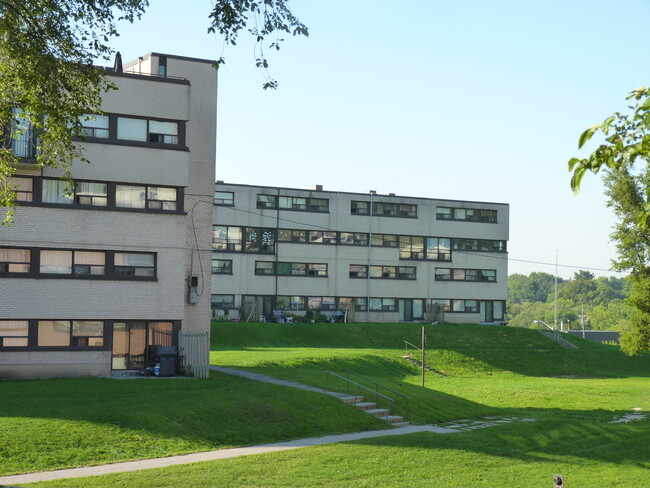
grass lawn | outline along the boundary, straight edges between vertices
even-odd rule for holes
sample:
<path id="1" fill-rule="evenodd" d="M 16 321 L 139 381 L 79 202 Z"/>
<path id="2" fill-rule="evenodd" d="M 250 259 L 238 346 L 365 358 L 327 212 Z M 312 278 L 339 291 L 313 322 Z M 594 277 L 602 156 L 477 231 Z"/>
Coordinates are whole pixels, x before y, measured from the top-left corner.
<path id="1" fill-rule="evenodd" d="M 385 428 L 386 424 L 347 406 L 338 400 L 318 394 L 213 374 L 211 381 L 184 379 L 150 379 L 116 380 L 97 378 L 67 379 L 0 382 L 0 474 L 4 475 L 156 457 L 337 433 Z"/>
<path id="2" fill-rule="evenodd" d="M 503 327 L 443 325 L 427 327 L 429 364 L 446 375 L 426 374 L 426 389 L 420 386 L 420 369 L 401 358 L 405 340 L 418 345 L 421 326 L 405 324 L 324 324 L 214 324 L 211 363 L 240 368 L 323 387 L 326 369 L 342 373 L 349 369 L 409 396 L 409 420 L 414 423 L 443 423 L 463 418 L 477 418 L 492 415 L 534 418 L 535 422 L 520 422 L 452 435 L 418 434 L 319 447 L 280 453 L 88 479 L 53 482 L 46 486 L 446 486 L 551 486 L 553 473 L 564 473 L 568 486 L 647 486 L 650 475 L 650 418 L 629 424 L 608 423 L 636 407 L 650 412 L 650 355 L 628 359 L 616 348 L 569 337 L 580 349 L 566 350 L 535 331 Z M 130 380 L 84 379 L 0 382 L 4 400 L 0 404 L 0 475 L 143 458 L 386 427 L 385 424 L 326 396 L 214 374 L 212 381 L 177 379 Z M 406 403 L 399 399 L 392 408 L 395 414 L 405 414 Z M 344 383 L 335 381 L 331 386 L 344 392 Z"/>
<path id="3" fill-rule="evenodd" d="M 539 420 L 535 422 L 518 422 L 461 434 L 441 435 L 425 433 L 374 439 L 277 453 L 107 476 L 35 484 L 28 486 L 59 487 L 182 487 L 190 488 L 211 486 L 230 487 L 310 487 L 334 486 L 403 487 L 443 486 L 447 488 L 504 486 L 522 488 L 537 488 L 552 485 L 553 474 L 563 473 L 566 485 L 572 487 L 623 487 L 638 488 L 647 486 L 650 478 L 650 421 L 621 425 L 615 425 L 585 420 L 568 423 L 549 420 Z"/>

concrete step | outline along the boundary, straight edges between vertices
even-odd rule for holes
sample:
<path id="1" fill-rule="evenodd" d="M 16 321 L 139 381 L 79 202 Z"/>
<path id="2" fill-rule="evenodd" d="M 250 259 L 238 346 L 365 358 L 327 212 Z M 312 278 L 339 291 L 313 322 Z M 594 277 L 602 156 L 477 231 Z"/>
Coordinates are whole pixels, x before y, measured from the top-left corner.
<path id="1" fill-rule="evenodd" d="M 358 402 L 353 405 L 362 410 L 366 410 L 374 409 L 377 407 L 376 403 L 372 402 Z"/>
<path id="2" fill-rule="evenodd" d="M 403 417 L 401 416 L 393 415 L 389 415 L 386 417 L 382 417 L 385 421 L 392 424 L 401 422 L 403 421 Z"/>
<path id="3" fill-rule="evenodd" d="M 349 397 L 345 397 L 341 398 L 342 401 L 349 404 L 356 404 L 361 402 L 365 399 L 361 396 L 347 396 Z"/>
<path id="4" fill-rule="evenodd" d="M 410 425 L 410 423 L 405 421 L 401 421 L 403 422 L 394 422 L 390 424 L 394 427 L 406 427 Z"/>
<path id="5" fill-rule="evenodd" d="M 389 409 L 375 408 L 371 409 L 365 410 L 365 412 L 372 415 L 376 417 L 385 417 L 389 416 Z"/>

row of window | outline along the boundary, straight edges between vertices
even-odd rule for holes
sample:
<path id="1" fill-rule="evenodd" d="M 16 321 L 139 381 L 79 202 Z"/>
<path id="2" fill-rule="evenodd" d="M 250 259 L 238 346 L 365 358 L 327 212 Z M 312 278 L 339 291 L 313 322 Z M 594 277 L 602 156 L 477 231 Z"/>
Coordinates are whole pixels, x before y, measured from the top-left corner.
<path id="1" fill-rule="evenodd" d="M 351 214 L 356 215 L 368 215 L 371 209 L 373 216 L 384 216 L 410 218 L 417 218 L 417 205 L 400 203 L 371 202 L 365 201 L 351 201 Z"/>
<path id="2" fill-rule="evenodd" d="M 318 263 L 314 264 L 310 263 L 284 262 L 277 262 L 255 261 L 255 275 L 262 275 L 296 276 L 328 277 L 328 264 Z"/>
<path id="3" fill-rule="evenodd" d="M 370 272 L 368 272 L 368 265 L 359 265 L 351 264 L 349 267 L 349 278 L 377 279 L 416 280 L 416 268 L 407 266 L 394 266 L 370 265 Z"/>
<path id="4" fill-rule="evenodd" d="M 146 211 L 179 212 L 183 210 L 183 189 L 153 185 L 142 185 L 89 181 L 75 181 L 73 188 L 69 189 L 66 181 L 55 179 L 21 176 L 15 176 L 9 179 L 9 183 L 16 192 L 18 202 L 42 205 L 70 206 L 74 207 L 113 210 L 118 209 Z"/>
<path id="5" fill-rule="evenodd" d="M 487 306 L 492 308 L 491 318 L 495 320 L 503 320 L 505 310 L 503 301 L 481 301 L 473 299 L 430 299 L 412 298 L 406 299 L 379 297 L 338 297 L 306 296 L 261 296 L 243 295 L 241 299 L 241 308 L 246 309 L 252 308 L 259 312 L 263 307 L 262 305 L 266 299 L 270 308 L 281 310 L 304 311 L 308 310 L 319 311 L 353 310 L 363 312 L 397 312 L 400 306 L 400 301 L 409 302 L 414 309 L 425 310 L 425 304 L 439 306 L 446 312 L 455 313 L 479 313 L 481 306 Z M 226 310 L 235 309 L 235 294 L 212 294 L 212 310 Z"/>
<path id="6" fill-rule="evenodd" d="M 435 268 L 435 279 L 438 281 L 471 281 L 492 282 L 496 282 L 496 270 L 467 269 L 449 268 Z"/>
<path id="7" fill-rule="evenodd" d="M 69 277 L 91 279 L 156 279 L 156 253 L 109 251 L 83 250 L 41 249 L 31 248 L 13 248 L 1 247 L 0 252 L 0 276 L 35 277 Z"/>
<path id="8" fill-rule="evenodd" d="M 329 212 L 329 200 L 321 198 L 285 196 L 262 194 L 256 194 L 256 207 L 260 209 L 272 209 L 304 211 L 325 213 Z M 417 218 L 417 205 L 412 204 L 362 201 L 351 201 L 350 211 L 352 215 L 367 215 L 371 212 L 373 216 L 381 216 L 411 218 Z M 437 207 L 436 216 L 437 220 L 452 220 L 497 223 L 497 210 Z M 234 192 L 220 191 L 215 191 L 213 204 L 221 206 L 234 206 Z"/>
<path id="9" fill-rule="evenodd" d="M 104 321 L 77 320 L 42 320 L 36 321 L 36 333 L 30 334 L 30 320 L 0 320 L 0 347 L 27 347 L 32 345 L 39 347 L 104 347 Z M 30 342 L 30 335 L 36 337 Z"/>
<path id="10" fill-rule="evenodd" d="M 436 216 L 437 220 L 452 220 L 463 221 L 480 222 L 497 223 L 497 210 L 477 209 L 456 208 L 446 207 L 437 207 L 436 212 Z"/>
<path id="11" fill-rule="evenodd" d="M 87 142 L 104 142 L 164 148 L 185 149 L 185 122 L 181 121 L 168 120 L 110 114 L 86 114 L 79 117 L 81 128 Z M 28 117 L 20 108 L 13 108 L 13 126 L 11 142 L 11 147 L 13 155 L 20 158 L 31 160 L 36 157 L 38 145 L 38 135 Z"/>
<path id="12" fill-rule="evenodd" d="M 353 232 L 318 231 L 291 229 L 255 228 L 213 225 L 213 250 L 218 251 L 274 254 L 276 242 L 341 245 L 368 246 L 369 234 Z M 372 234 L 370 244 L 377 247 L 394 247 L 399 249 L 399 259 L 409 259 L 443 261 L 451 261 L 451 251 L 506 252 L 506 241 L 496 240 L 392 235 L 393 234 Z"/>

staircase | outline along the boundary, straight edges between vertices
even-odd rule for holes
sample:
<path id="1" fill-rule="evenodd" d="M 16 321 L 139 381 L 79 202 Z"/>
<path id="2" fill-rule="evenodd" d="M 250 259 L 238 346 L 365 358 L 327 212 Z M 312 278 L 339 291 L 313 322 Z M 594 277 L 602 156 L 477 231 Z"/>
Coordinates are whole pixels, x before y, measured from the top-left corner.
<path id="1" fill-rule="evenodd" d="M 422 362 L 408 355 L 403 355 L 402 358 L 405 359 L 420 368 L 422 367 Z M 445 374 L 435 369 L 425 365 L 424 369 L 428 371 L 441 376 L 445 376 Z"/>
<path id="2" fill-rule="evenodd" d="M 577 349 L 577 346 L 563 338 L 560 334 L 554 331 L 538 330 L 541 334 L 547 337 L 556 342 L 561 346 L 568 349 Z"/>
<path id="3" fill-rule="evenodd" d="M 365 402 L 363 397 L 359 396 L 345 396 L 340 398 L 344 402 L 354 406 L 368 414 L 383 420 L 395 427 L 404 427 L 410 425 L 409 422 L 404 421 L 403 416 L 391 415 L 389 409 L 383 408 L 377 408 L 377 404 L 374 402 Z"/>

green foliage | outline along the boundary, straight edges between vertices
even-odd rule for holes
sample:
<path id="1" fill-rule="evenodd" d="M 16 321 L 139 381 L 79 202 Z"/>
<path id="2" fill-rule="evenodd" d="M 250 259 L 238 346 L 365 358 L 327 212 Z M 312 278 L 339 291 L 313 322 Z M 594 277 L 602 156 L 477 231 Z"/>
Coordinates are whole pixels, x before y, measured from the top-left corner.
<path id="1" fill-rule="evenodd" d="M 101 70 L 94 68 L 93 63 L 97 58 L 108 60 L 113 51 L 108 44 L 111 38 L 117 35 L 116 22 L 122 20 L 133 21 L 139 18 L 148 5 L 148 0 L 5 0 L 0 2 L 0 98 L 0 128 L 10 128 L 12 137 L 18 137 L 29 128 L 24 121 L 28 120 L 38 137 L 36 161 L 39 167 L 57 168 L 68 183 L 68 193 L 74 188 L 70 168 L 74 160 L 85 162 L 81 148 L 74 141 L 84 137 L 79 117 L 85 114 L 101 113 L 101 97 L 104 92 L 114 87 Z M 213 3 L 208 30 L 222 35 L 227 43 L 234 44 L 240 31 L 246 27 L 257 43 L 256 65 L 267 73 L 264 88 L 276 88 L 278 83 L 267 75 L 268 64 L 262 44 L 270 37 L 270 49 L 279 50 L 282 33 L 308 36 L 308 30 L 292 13 L 287 6 L 287 0 L 218 0 Z M 0 147 L 0 207 L 5 209 L 4 224 L 11 223 L 17 190 L 7 181 L 15 172 L 18 159 L 12 155 L 10 140 L 4 137 Z M 225 63 L 222 57 L 215 67 Z"/>
<path id="2" fill-rule="evenodd" d="M 513 274 L 508 277 L 509 299 L 509 303 L 540 302 L 546 302 L 554 287 L 555 277 L 549 273 L 539 272 L 533 272 L 527 276 L 519 274 Z M 563 281 L 559 278 L 558 283 Z"/>

